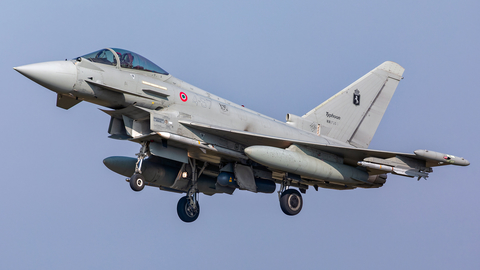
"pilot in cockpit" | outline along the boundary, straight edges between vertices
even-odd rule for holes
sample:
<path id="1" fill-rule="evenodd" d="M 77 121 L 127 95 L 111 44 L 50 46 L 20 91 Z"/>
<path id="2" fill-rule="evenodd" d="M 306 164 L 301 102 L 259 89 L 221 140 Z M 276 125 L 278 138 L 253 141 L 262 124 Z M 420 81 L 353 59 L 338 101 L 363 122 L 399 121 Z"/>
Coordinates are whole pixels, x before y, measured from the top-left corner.
<path id="1" fill-rule="evenodd" d="M 134 56 L 130 53 L 124 53 L 123 55 L 117 52 L 118 55 L 120 59 L 121 67 L 126 68 L 133 68 L 133 64 Z"/>

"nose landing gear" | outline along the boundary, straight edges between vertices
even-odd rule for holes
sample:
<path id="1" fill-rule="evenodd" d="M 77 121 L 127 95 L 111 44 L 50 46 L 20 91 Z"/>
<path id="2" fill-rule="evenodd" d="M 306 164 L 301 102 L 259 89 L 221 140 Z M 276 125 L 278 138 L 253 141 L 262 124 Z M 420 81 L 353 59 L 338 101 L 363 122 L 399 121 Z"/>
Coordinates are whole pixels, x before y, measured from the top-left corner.
<path id="1" fill-rule="evenodd" d="M 143 161 L 148 155 L 148 151 L 149 151 L 148 147 L 149 143 L 147 142 L 142 142 L 142 145 L 139 153 L 135 154 L 137 155 L 137 160 L 135 168 L 135 172 L 129 180 L 130 186 L 132 190 L 137 192 L 143 190 L 143 189 L 145 185 L 145 179 L 142 173 L 141 169 Z"/>

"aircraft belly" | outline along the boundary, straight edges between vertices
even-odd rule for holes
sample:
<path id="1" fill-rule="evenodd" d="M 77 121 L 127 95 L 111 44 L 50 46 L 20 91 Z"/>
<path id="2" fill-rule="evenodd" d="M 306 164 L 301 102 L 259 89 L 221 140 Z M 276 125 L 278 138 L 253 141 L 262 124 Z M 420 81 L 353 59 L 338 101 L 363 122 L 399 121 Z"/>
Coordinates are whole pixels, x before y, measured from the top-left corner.
<path id="1" fill-rule="evenodd" d="M 188 152 L 186 149 L 175 147 L 170 145 L 153 142 L 151 143 L 150 143 L 149 147 L 151 154 L 156 156 L 165 158 L 183 163 L 188 163 Z"/>
<path id="2" fill-rule="evenodd" d="M 177 142 L 173 140 L 167 140 L 167 148 L 163 148 L 163 149 L 159 147 L 154 155 L 163 156 L 169 158 L 166 156 L 174 155 L 173 153 L 169 154 L 159 154 L 158 151 L 169 151 L 170 146 L 175 149 L 182 149 L 186 151 L 187 157 L 193 158 L 213 164 L 218 164 L 221 162 L 222 158 L 226 158 L 228 160 L 232 160 L 232 158 L 213 151 L 209 151 L 205 150 L 205 152 L 201 150 L 198 146 L 190 145 L 186 145 L 185 143 Z M 178 155 L 179 150 L 174 150 Z M 177 158 L 173 160 L 179 160 L 178 156 Z M 184 163 L 188 163 L 188 161 Z"/>
<path id="3" fill-rule="evenodd" d="M 211 164 L 220 164 L 222 159 L 218 154 L 214 153 L 202 153 L 204 152 L 197 150 L 199 149 L 191 149 L 188 153 L 189 157 L 206 162 L 210 163 Z"/>

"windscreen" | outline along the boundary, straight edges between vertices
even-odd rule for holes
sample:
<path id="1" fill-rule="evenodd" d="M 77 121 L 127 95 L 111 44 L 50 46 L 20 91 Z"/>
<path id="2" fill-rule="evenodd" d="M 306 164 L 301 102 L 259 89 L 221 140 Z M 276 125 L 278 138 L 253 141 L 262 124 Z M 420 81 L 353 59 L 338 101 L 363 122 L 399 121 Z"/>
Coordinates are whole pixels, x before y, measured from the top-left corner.
<path id="1" fill-rule="evenodd" d="M 92 62 L 110 65 L 116 66 L 117 65 L 117 61 L 113 54 L 110 50 L 106 49 L 101 49 L 103 50 L 96 51 L 92 53 L 83 56 L 81 57 L 87 59 Z"/>

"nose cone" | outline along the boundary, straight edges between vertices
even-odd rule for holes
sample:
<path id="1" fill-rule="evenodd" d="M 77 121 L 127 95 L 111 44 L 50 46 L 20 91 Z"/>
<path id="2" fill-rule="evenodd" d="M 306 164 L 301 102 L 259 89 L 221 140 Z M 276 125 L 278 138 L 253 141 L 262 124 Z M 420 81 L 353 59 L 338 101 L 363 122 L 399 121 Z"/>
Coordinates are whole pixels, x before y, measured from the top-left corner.
<path id="1" fill-rule="evenodd" d="M 46 62 L 27 65 L 22 66 L 18 67 L 14 67 L 14 69 L 23 75 L 35 82 L 55 92 L 64 94 L 72 91 L 77 78 L 77 71 L 76 67 L 73 62 L 69 61 L 54 61 L 52 62 Z"/>

